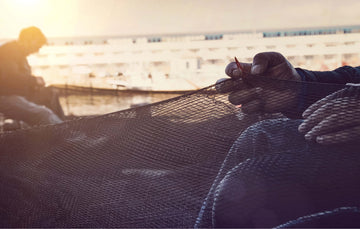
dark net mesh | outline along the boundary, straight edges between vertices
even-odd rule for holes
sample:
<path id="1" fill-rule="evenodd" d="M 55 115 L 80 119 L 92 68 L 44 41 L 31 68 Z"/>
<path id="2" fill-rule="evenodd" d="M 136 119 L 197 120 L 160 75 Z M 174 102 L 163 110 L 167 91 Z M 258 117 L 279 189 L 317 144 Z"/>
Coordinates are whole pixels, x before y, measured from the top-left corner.
<path id="1" fill-rule="evenodd" d="M 84 118 L 56 125 L 42 126 L 2 134 L 0 140 L 0 226 L 5 227 L 225 227 L 275 227 L 289 222 L 293 223 L 301 217 L 344 207 L 359 207 L 360 178 L 358 143 L 353 141 L 345 144 L 323 145 L 304 138 L 297 130 L 302 121 L 298 119 L 300 107 L 305 107 L 331 94 L 331 100 L 341 99 L 330 111 L 347 103 L 359 112 L 359 90 L 340 85 L 308 84 L 285 81 L 270 82 L 259 77 L 253 83 L 261 84 L 268 90 L 266 96 L 270 98 L 280 92 L 298 93 L 295 105 L 280 113 L 256 112 L 252 114 L 244 114 L 241 109 L 228 102 L 228 94 L 221 94 L 211 87 L 159 103 L 95 117 Z M 344 123 L 344 128 L 358 125 L 349 113 L 336 120 Z M 279 103 L 289 100 L 291 96 L 276 97 Z"/>

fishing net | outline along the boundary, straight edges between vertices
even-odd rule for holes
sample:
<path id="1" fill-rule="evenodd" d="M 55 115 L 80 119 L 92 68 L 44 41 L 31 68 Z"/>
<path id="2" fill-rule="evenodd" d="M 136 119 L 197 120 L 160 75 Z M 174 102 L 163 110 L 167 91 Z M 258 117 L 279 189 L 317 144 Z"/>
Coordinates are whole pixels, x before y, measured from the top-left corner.
<path id="1" fill-rule="evenodd" d="M 331 222 L 332 216 L 336 217 L 336 222 L 350 222 L 336 226 L 359 226 L 360 182 L 360 155 L 357 142 L 327 146 L 306 140 L 297 130 L 301 122 L 301 108 L 291 107 L 285 112 L 269 114 L 265 112 L 250 114 L 243 113 L 243 109 L 228 102 L 228 93 L 220 93 L 212 86 L 207 88 L 162 102 L 99 116 L 82 118 L 56 125 L 40 126 L 4 133 L 0 136 L 0 226 L 6 227 L 194 227 L 287 227 L 299 225 L 322 226 L 321 222 Z M 307 106 L 332 93 L 330 100 L 346 99 L 336 104 L 341 107 L 346 103 L 358 110 L 359 90 L 344 85 L 304 83 L 285 81 L 268 81 L 258 77 L 257 82 L 268 88 L 270 92 L 289 91 L 298 93 L 297 106 Z M 284 96 L 277 99 L 280 103 L 290 98 Z M 353 120 L 344 114 L 340 120 Z"/>

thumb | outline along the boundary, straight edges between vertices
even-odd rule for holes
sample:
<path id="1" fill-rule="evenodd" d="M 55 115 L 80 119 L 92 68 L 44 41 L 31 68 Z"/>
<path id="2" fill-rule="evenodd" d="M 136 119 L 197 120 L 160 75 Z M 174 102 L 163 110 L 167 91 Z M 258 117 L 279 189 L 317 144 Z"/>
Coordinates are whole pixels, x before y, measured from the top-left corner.
<path id="1" fill-rule="evenodd" d="M 252 75 L 258 75 L 265 72 L 267 68 L 267 64 L 262 63 L 258 63 L 260 64 L 252 65 L 251 70 L 252 71 L 250 71 Z"/>
<path id="2" fill-rule="evenodd" d="M 251 74 L 261 74 L 265 73 L 268 69 L 278 65 L 286 61 L 282 54 L 275 52 L 262 52 L 264 53 L 259 53 L 254 56 L 253 60 L 253 64 L 251 70 Z"/>

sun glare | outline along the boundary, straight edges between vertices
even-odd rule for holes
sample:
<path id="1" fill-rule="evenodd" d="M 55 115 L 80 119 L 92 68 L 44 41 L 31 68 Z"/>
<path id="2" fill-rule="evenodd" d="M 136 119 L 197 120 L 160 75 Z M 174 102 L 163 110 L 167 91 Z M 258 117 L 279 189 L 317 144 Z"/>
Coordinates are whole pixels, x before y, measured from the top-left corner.
<path id="1" fill-rule="evenodd" d="M 6 9 L 0 17 L 0 21 L 11 16 L 11 21 L 7 26 L 10 28 L 9 31 L 13 30 L 11 35 L 8 31 L 3 37 L 16 37 L 19 31 L 24 28 L 30 26 L 35 26 L 39 27 L 44 30 L 51 26 L 49 24 L 52 19 L 52 13 L 50 6 L 53 1 L 49 0 L 0 0 L 2 8 Z M 16 15 L 15 17 L 12 15 Z"/>
<path id="2" fill-rule="evenodd" d="M 31 6 L 40 5 L 38 4 L 42 1 L 40 0 L 12 0 L 13 2 L 13 4 L 17 5 L 19 7 L 27 7 Z"/>
<path id="3" fill-rule="evenodd" d="M 42 0 L 12 0 L 8 2 L 11 4 L 12 8 L 17 10 L 20 14 L 20 18 L 22 16 L 35 15 L 41 13 L 44 7 L 44 3 L 46 3 L 46 1 Z"/>

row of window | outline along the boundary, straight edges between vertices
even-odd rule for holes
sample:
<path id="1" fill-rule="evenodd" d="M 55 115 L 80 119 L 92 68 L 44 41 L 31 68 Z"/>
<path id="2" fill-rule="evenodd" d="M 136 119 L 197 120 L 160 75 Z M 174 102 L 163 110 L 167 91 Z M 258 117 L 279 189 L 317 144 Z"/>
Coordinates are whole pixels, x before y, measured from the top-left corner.
<path id="1" fill-rule="evenodd" d="M 262 32 L 263 37 L 275 37 L 294 36 L 317 35 L 330 34 L 345 33 L 360 33 L 360 26 L 355 26 L 351 27 L 337 28 L 317 29 L 301 30 L 277 31 Z M 222 34 L 208 34 L 204 36 L 204 40 L 219 40 L 223 39 L 224 35 Z M 163 41 L 161 37 L 151 37 L 147 38 L 147 43 L 156 43 L 161 42 Z M 107 40 L 105 40 L 98 42 L 94 42 L 90 40 L 86 40 L 82 42 L 82 43 L 86 45 L 98 44 L 100 43 L 104 44 L 108 44 Z M 67 41 L 64 45 L 74 45 L 75 43 L 71 41 Z M 135 44 L 138 40 L 134 38 L 131 42 Z M 50 42 L 50 46 L 55 44 Z"/>
<path id="2" fill-rule="evenodd" d="M 204 39 L 207 40 L 218 40 L 223 39 L 223 34 L 215 34 L 213 35 L 205 35 Z M 147 39 L 148 43 L 160 42 L 163 40 L 159 37 L 155 37 L 153 38 L 149 38 Z"/>
<path id="3" fill-rule="evenodd" d="M 267 32 L 263 32 L 263 37 L 275 37 L 292 36 L 296 36 L 315 35 L 336 34 L 339 33 L 356 33 L 360 32 L 360 28 L 356 27 L 352 28 L 339 28 L 319 29 L 307 30 L 287 31 L 281 31 Z"/>
<path id="4" fill-rule="evenodd" d="M 223 35 L 221 34 L 216 34 L 214 35 L 205 35 L 205 40 L 216 40 L 223 39 Z M 103 40 L 102 42 L 94 42 L 90 40 L 85 40 L 87 41 L 83 41 L 82 44 L 87 45 L 98 44 L 108 44 L 107 40 Z M 151 38 L 147 38 L 147 42 L 150 43 L 155 43 L 162 42 L 162 38 L 160 37 L 149 37 Z M 77 42 L 69 41 L 67 41 L 63 43 L 67 46 L 72 45 L 76 45 L 81 44 L 82 43 Z M 136 39 L 132 39 L 131 41 L 133 44 L 137 43 L 137 41 Z M 49 42 L 49 45 L 52 46 L 57 45 L 53 42 Z"/>

